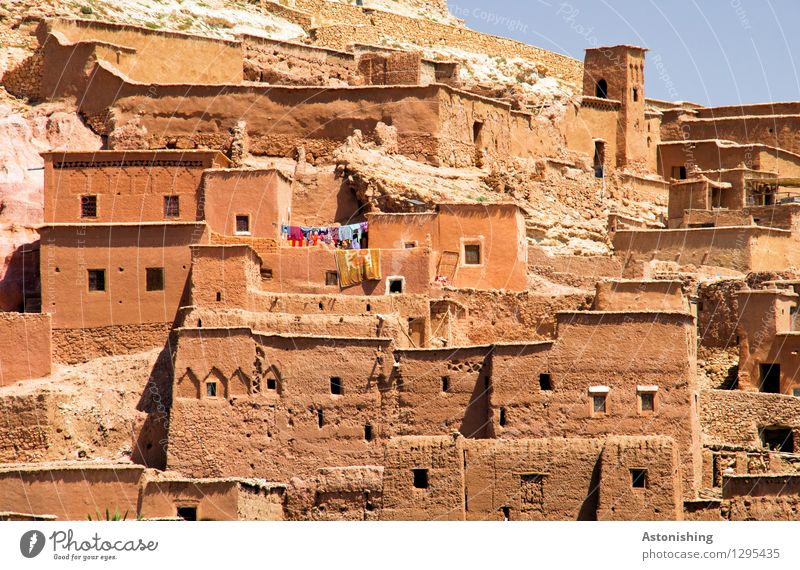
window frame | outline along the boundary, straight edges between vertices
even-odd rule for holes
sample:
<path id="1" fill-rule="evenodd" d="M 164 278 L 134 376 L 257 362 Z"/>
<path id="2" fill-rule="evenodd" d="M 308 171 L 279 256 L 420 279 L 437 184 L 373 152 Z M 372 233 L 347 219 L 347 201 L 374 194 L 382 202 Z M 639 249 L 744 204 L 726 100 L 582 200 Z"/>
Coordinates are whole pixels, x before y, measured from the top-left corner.
<path id="1" fill-rule="evenodd" d="M 164 206 L 163 213 L 165 219 L 172 219 L 180 217 L 180 196 L 176 194 L 171 194 L 169 195 L 164 195 Z M 171 213 L 171 209 L 174 205 L 175 213 Z M 174 204 L 170 203 L 174 199 Z"/>
<path id="2" fill-rule="evenodd" d="M 99 204 L 98 195 L 94 194 L 82 194 L 79 199 L 80 211 L 80 219 L 97 219 L 99 211 Z M 94 200 L 93 201 L 94 215 L 87 215 L 84 213 L 84 209 L 88 204 L 83 201 L 90 198 Z"/>
<path id="3" fill-rule="evenodd" d="M 106 271 L 105 269 L 94 268 L 96 269 L 87 269 L 87 291 L 91 293 L 102 293 L 107 292 Z M 92 288 L 92 274 L 100 274 L 102 281 L 102 288 Z"/>
<path id="4" fill-rule="evenodd" d="M 165 278 L 165 267 L 146 267 L 145 270 L 145 290 L 148 292 L 161 292 L 165 291 L 166 287 Z M 151 288 L 151 274 L 155 275 L 156 274 L 160 275 L 160 287 L 155 288 Z"/>
<path id="5" fill-rule="evenodd" d="M 483 236 L 478 236 L 476 237 L 466 237 L 461 239 L 461 245 L 459 265 L 461 267 L 470 268 L 483 267 L 485 264 L 486 252 L 485 254 L 484 240 Z M 478 247 L 478 263 L 467 263 L 467 247 Z"/>
<path id="6" fill-rule="evenodd" d="M 252 235 L 251 231 L 250 220 L 250 214 L 234 214 L 234 231 L 235 235 Z M 239 230 L 239 219 L 244 219 L 247 224 L 247 230 Z"/>

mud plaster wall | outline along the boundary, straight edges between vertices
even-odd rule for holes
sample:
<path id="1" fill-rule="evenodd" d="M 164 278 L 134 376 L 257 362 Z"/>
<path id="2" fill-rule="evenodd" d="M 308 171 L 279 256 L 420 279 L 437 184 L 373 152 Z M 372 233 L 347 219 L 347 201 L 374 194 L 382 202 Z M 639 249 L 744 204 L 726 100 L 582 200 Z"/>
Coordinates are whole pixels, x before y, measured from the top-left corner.
<path id="1" fill-rule="evenodd" d="M 84 328 L 62 328 L 52 330 L 53 360 L 61 364 L 74 364 L 102 357 L 140 352 L 149 349 L 164 346 L 168 339 L 172 321 L 160 323 L 149 323 L 118 325 Z"/>
<path id="2" fill-rule="evenodd" d="M 40 41 L 52 50 L 55 38 L 46 34 L 55 32 L 70 44 L 78 42 L 102 42 L 135 50 L 135 56 L 109 59 L 109 63 L 118 67 L 122 72 L 133 80 L 147 82 L 226 83 L 239 83 L 242 79 L 243 55 L 241 45 L 237 42 L 180 33 L 152 30 L 135 26 L 92 21 L 59 19 L 43 21 L 36 33 Z M 71 46 L 58 46 L 57 50 L 70 51 Z"/>
<path id="3" fill-rule="evenodd" d="M 41 229 L 41 258 L 42 308 L 52 314 L 54 329 L 77 328 L 89 328 L 150 323 L 171 323 L 186 293 L 187 279 L 191 264 L 190 244 L 201 240 L 205 231 L 205 225 L 188 225 L 122 226 L 48 226 Z M 164 268 L 164 290 L 146 290 L 146 268 Z M 88 283 L 89 269 L 105 270 L 105 291 L 90 291 Z"/>
<path id="4" fill-rule="evenodd" d="M 168 465 L 185 473 L 221 475 L 244 474 L 276 480 L 311 476 L 318 468 L 381 463 L 382 449 L 380 442 L 395 430 L 392 419 L 383 409 L 381 392 L 388 389 L 385 378 L 391 365 L 387 341 L 346 339 L 261 337 L 230 330 L 214 331 L 199 329 L 194 333 L 186 333 L 180 338 L 176 363 L 176 396 L 171 414 Z M 208 378 L 233 379 L 238 371 L 251 379 L 260 379 L 260 392 L 241 391 L 241 383 L 230 384 L 228 390 L 238 392 L 225 398 L 207 398 L 204 390 L 198 400 L 196 385 Z M 331 375 L 341 378 L 343 395 L 331 394 Z M 364 437 L 367 423 L 372 427 L 371 441 Z M 275 389 L 269 389 L 268 378 L 276 380 Z"/>
<path id="5" fill-rule="evenodd" d="M 712 119 L 690 119 L 676 122 L 672 128 L 672 132 L 668 132 L 664 140 L 674 140 L 676 136 L 697 140 L 706 139 L 719 139 L 731 141 L 742 144 L 762 144 L 780 148 L 792 153 L 800 153 L 800 144 L 797 140 L 795 134 L 800 127 L 800 117 L 795 109 L 794 114 L 781 115 L 776 113 L 762 116 L 748 116 L 720 117 Z M 780 128 L 776 128 L 776 121 L 780 122 Z M 740 116 L 741 111 L 735 113 Z"/>
<path id="6" fill-rule="evenodd" d="M 51 514 L 62 520 L 86 520 L 87 516 L 97 517 L 97 513 L 107 508 L 110 512 L 128 513 L 131 518 L 137 511 L 140 478 L 144 470 L 141 466 L 122 466 L 99 468 L 79 468 L 27 469 L 23 466 L 18 470 L 5 470 L 0 473 L 0 510 L 44 515 Z"/>
<path id="7" fill-rule="evenodd" d="M 177 517 L 177 507 L 191 506 L 197 509 L 197 520 L 237 520 L 238 516 L 237 496 L 238 492 L 238 484 L 234 481 L 207 482 L 149 481 L 144 487 L 141 498 L 141 508 L 139 515 L 145 518 L 156 518 Z"/>
<path id="8" fill-rule="evenodd" d="M 230 236 L 236 234 L 236 217 L 242 215 L 248 216 L 249 224 L 249 234 L 256 237 L 279 239 L 281 235 L 281 224 L 289 224 L 291 214 L 291 187 L 289 182 L 275 170 L 217 170 L 207 172 L 203 180 L 204 196 L 203 211 L 210 228 L 216 233 Z"/>
<path id="9" fill-rule="evenodd" d="M 0 386 L 11 384 L 19 381 L 43 377 L 49 375 L 51 370 L 51 318 L 49 314 L 34 314 L 1 312 L 0 317 Z"/>
<path id="10" fill-rule="evenodd" d="M 607 168 L 615 166 L 615 159 L 617 152 L 617 145 L 616 134 L 619 117 L 619 102 L 604 102 L 595 100 L 589 101 L 584 100 L 582 104 L 571 105 L 567 107 L 564 123 L 564 128 L 567 147 L 571 150 L 583 153 L 593 158 L 595 152 L 594 141 L 599 138 L 605 145 L 605 159 L 604 164 Z"/>
<path id="11" fill-rule="evenodd" d="M 670 281 L 613 281 L 597 283 L 593 309 L 601 311 L 635 311 L 639 310 L 688 311 L 688 304 L 684 298 L 680 282 Z"/>
<path id="12" fill-rule="evenodd" d="M 694 368 L 695 354 L 693 322 L 689 315 L 662 313 L 564 313 L 559 315 L 558 335 L 551 349 L 546 345 L 500 345 L 496 347 L 492 362 L 492 388 L 490 410 L 494 432 L 498 438 L 516 439 L 522 437 L 599 437 L 609 433 L 637 435 L 644 431 L 671 436 L 676 440 L 683 465 L 682 473 L 684 492 L 691 494 L 699 477 L 700 464 L 697 423 L 694 396 L 696 390 Z M 654 412 L 643 412 L 640 407 L 638 389 L 640 385 L 658 386 Z M 592 399 L 588 389 L 593 386 L 607 386 L 606 414 L 592 414 Z M 552 390 L 542 389 L 539 378 L 542 373 L 549 373 Z M 501 409 L 504 409 L 504 425 L 500 425 Z"/>
<path id="13" fill-rule="evenodd" d="M 204 170 L 215 165 L 219 157 L 207 152 L 132 152 L 68 153 L 49 153 L 45 155 L 44 219 L 46 223 L 82 223 L 168 221 L 195 221 L 202 218 L 202 205 L 199 201 L 199 191 Z M 81 196 L 96 195 L 96 216 L 90 218 L 82 217 Z M 177 196 L 179 201 L 179 216 L 165 218 L 164 196 Z"/>
<path id="14" fill-rule="evenodd" d="M 55 407 L 50 405 L 51 399 L 46 395 L 33 396 L 29 395 L 4 395 L 0 400 L 0 462 L 13 462 L 41 460 L 45 454 L 44 450 L 52 448 L 56 440 L 56 435 L 50 428 L 50 422 L 56 412 Z"/>

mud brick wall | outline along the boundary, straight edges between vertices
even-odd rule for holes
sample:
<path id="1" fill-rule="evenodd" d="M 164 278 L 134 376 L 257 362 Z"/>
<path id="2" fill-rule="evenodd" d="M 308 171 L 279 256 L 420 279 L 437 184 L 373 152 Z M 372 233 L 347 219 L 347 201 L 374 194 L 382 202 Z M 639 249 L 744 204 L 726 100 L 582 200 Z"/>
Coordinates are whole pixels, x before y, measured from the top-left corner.
<path id="1" fill-rule="evenodd" d="M 51 370 L 51 315 L 24 313 L 0 313 L 0 386 L 11 384 L 18 381 L 43 377 L 49 375 Z"/>
<path id="2" fill-rule="evenodd" d="M 53 360 L 58 363 L 65 364 L 75 364 L 88 361 L 100 357 L 133 353 L 164 346 L 168 339 L 171 323 L 148 323 L 125 325 L 116 325 L 84 329 L 74 328 L 54 329 L 52 341 L 53 345 Z"/>

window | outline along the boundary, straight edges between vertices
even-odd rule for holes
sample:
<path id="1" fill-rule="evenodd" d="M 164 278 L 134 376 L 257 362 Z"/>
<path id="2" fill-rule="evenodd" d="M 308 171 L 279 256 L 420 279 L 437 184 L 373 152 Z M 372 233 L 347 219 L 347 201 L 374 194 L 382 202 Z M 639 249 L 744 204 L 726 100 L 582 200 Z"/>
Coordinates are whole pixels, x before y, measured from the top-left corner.
<path id="1" fill-rule="evenodd" d="M 552 383 L 551 374 L 547 373 L 543 373 L 539 375 L 539 381 L 540 389 L 544 391 L 548 391 L 552 390 Z"/>
<path id="2" fill-rule="evenodd" d="M 364 427 L 364 438 L 367 442 L 372 441 L 373 437 L 373 429 L 371 425 L 372 424 L 367 423 Z"/>
<path id="3" fill-rule="evenodd" d="M 197 521 L 197 506 L 184 506 L 177 508 L 177 517 L 182 519 L 186 521 Z"/>
<path id="4" fill-rule="evenodd" d="M 343 395 L 343 386 L 341 378 L 337 377 L 330 377 L 330 391 L 332 395 Z"/>
<path id="5" fill-rule="evenodd" d="M 97 218 L 97 195 L 85 195 L 80 197 L 81 213 L 81 218 Z"/>
<path id="6" fill-rule="evenodd" d="M 593 165 L 596 178 L 604 178 L 605 151 L 605 143 L 602 141 L 594 141 L 594 156 Z"/>
<path id="7" fill-rule="evenodd" d="M 646 469 L 630 469 L 631 479 L 631 484 L 633 488 L 648 488 L 647 473 Z"/>
<path id="8" fill-rule="evenodd" d="M 271 280 L 273 277 L 273 272 L 271 268 L 262 268 L 260 272 L 262 281 L 263 280 Z"/>
<path id="9" fill-rule="evenodd" d="M 235 232 L 238 234 L 250 234 L 249 215 L 237 215 L 235 218 Z"/>
<path id="10" fill-rule="evenodd" d="M 632 89 L 632 97 L 634 102 L 637 102 L 639 99 L 639 94 L 637 86 Z"/>
<path id="11" fill-rule="evenodd" d="M 793 388 L 792 393 L 794 397 L 800 397 L 800 388 Z"/>
<path id="12" fill-rule="evenodd" d="M 404 244 L 404 249 L 413 249 L 417 247 L 417 243 L 415 242 L 407 242 L 405 243 Z"/>
<path id="13" fill-rule="evenodd" d="M 671 170 L 671 177 L 674 179 L 683 180 L 687 179 L 687 171 L 685 166 L 673 166 Z"/>
<path id="14" fill-rule="evenodd" d="M 448 376 L 443 376 L 441 380 L 442 380 L 442 392 L 448 392 L 450 388 L 450 377 Z"/>
<path id="15" fill-rule="evenodd" d="M 89 291 L 94 291 L 101 292 L 106 290 L 105 281 L 105 270 L 101 269 L 89 269 L 88 272 L 88 287 Z"/>
<path id="16" fill-rule="evenodd" d="M 325 421 L 323 409 L 319 408 L 317 410 L 317 415 L 318 427 L 321 428 L 325 425 Z"/>
<path id="17" fill-rule="evenodd" d="M 651 392 L 649 393 L 640 393 L 640 408 L 641 412 L 654 412 L 655 404 L 654 406 L 655 398 L 655 394 Z"/>
<path id="18" fill-rule="evenodd" d="M 464 260 L 465 264 L 470 265 L 481 265 L 481 250 L 480 245 L 474 244 L 464 245 Z"/>
<path id="19" fill-rule="evenodd" d="M 206 396 L 209 397 L 217 397 L 217 382 L 215 381 L 211 381 L 206 383 Z"/>
<path id="20" fill-rule="evenodd" d="M 428 469 L 412 469 L 413 477 L 413 486 L 418 489 L 427 489 L 429 486 L 428 473 Z"/>
<path id="21" fill-rule="evenodd" d="M 760 364 L 760 391 L 766 393 L 781 393 L 780 384 L 780 364 Z"/>
<path id="22" fill-rule="evenodd" d="M 339 281 L 338 280 L 338 272 L 334 271 L 326 271 L 325 278 L 325 282 L 326 286 L 338 286 Z"/>
<path id="23" fill-rule="evenodd" d="M 595 95 L 598 98 L 608 99 L 608 88 L 607 81 L 601 78 L 596 84 Z"/>
<path id="24" fill-rule="evenodd" d="M 593 414 L 606 414 L 606 394 L 596 394 L 592 396 L 593 410 Z"/>
<path id="25" fill-rule="evenodd" d="M 502 406 L 499 410 L 499 424 L 502 428 L 503 427 L 505 426 L 507 422 L 507 418 L 506 409 Z"/>
<path id="26" fill-rule="evenodd" d="M 794 453 L 794 439 L 792 429 L 780 427 L 772 427 L 770 428 L 764 428 L 760 430 L 760 436 L 763 447 L 770 450 L 786 453 Z"/>
<path id="27" fill-rule="evenodd" d="M 164 291 L 164 268 L 146 268 L 146 291 Z"/>
<path id="28" fill-rule="evenodd" d="M 479 145 L 481 144 L 481 140 L 484 123 L 480 121 L 475 121 L 473 124 L 473 140 L 474 144 Z"/>
<path id="29" fill-rule="evenodd" d="M 180 213 L 179 202 L 179 196 L 175 195 L 164 196 L 164 217 L 169 218 L 175 218 L 179 217 Z"/>
<path id="30" fill-rule="evenodd" d="M 402 294 L 404 287 L 404 278 L 387 278 L 388 286 L 388 290 L 389 294 Z"/>
<path id="31" fill-rule="evenodd" d="M 276 391 L 277 389 L 277 382 L 275 378 L 268 378 L 267 381 L 267 389 L 272 391 Z"/>
<path id="32" fill-rule="evenodd" d="M 541 474 L 532 473 L 530 474 L 520 474 L 520 487 L 521 509 L 524 512 L 544 512 L 544 485 L 545 475 Z"/>

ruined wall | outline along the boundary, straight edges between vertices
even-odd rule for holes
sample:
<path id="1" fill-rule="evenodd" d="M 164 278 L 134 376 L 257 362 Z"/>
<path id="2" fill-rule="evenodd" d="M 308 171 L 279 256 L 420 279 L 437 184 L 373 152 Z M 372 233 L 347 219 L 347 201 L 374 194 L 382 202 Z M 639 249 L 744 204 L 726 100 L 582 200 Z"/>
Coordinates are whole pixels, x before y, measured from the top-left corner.
<path id="1" fill-rule="evenodd" d="M 363 77 L 366 85 L 418 85 L 423 83 L 422 56 L 421 52 L 392 52 L 388 53 L 365 53 L 360 55 L 357 60 L 358 71 Z"/>
<path id="2" fill-rule="evenodd" d="M 698 334 L 700 341 L 703 346 L 715 348 L 726 348 L 738 346 L 736 329 L 738 325 L 738 297 L 737 293 L 746 287 L 746 283 L 742 280 L 723 280 L 714 282 L 699 284 L 698 289 L 697 317 L 698 321 Z"/>
<path id="3" fill-rule="evenodd" d="M 596 292 L 593 309 L 601 311 L 627 311 L 654 310 L 684 312 L 688 312 L 689 307 L 682 291 L 682 285 L 680 281 L 668 281 L 664 280 L 652 281 L 641 280 L 643 281 L 616 281 L 598 282 Z"/>
<path id="4" fill-rule="evenodd" d="M 186 288 L 191 262 L 190 244 L 200 241 L 204 237 L 205 225 L 190 223 L 147 225 L 54 225 L 41 227 L 41 273 L 43 310 L 52 313 L 53 329 L 101 327 L 150 323 L 171 323 L 183 299 L 188 297 Z M 147 268 L 163 268 L 163 289 L 147 290 Z M 104 270 L 104 290 L 89 290 L 89 270 Z"/>
<path id="5" fill-rule="evenodd" d="M 48 464 L 41 466 L 30 465 L 4 466 L 0 471 L 0 511 L 45 515 L 53 515 L 62 520 L 86 520 L 87 516 L 96 517 L 107 509 L 112 513 L 119 512 L 121 516 L 127 511 L 129 520 L 136 517 L 140 481 L 144 467 L 125 464 L 106 466 L 97 466 L 86 463 L 71 463 L 63 466 Z"/>
<path id="6" fill-rule="evenodd" d="M 732 446 L 748 449 L 762 449 L 762 444 L 759 435 L 759 429 L 764 427 L 783 426 L 797 430 L 800 426 L 800 399 L 786 395 L 724 390 L 705 390 L 700 393 L 700 417 L 703 445 Z"/>
<path id="7" fill-rule="evenodd" d="M 242 40 L 242 47 L 244 51 L 244 78 L 251 81 L 256 81 L 278 85 L 363 85 L 364 81 L 357 68 L 354 55 L 351 53 L 290 42 L 275 40 L 255 36 L 243 35 Z"/>
<path id="8" fill-rule="evenodd" d="M 8 385 L 20 381 L 43 377 L 49 375 L 51 370 L 51 318 L 49 314 L 14 313 L 1 312 L 0 317 L 0 386 Z"/>

